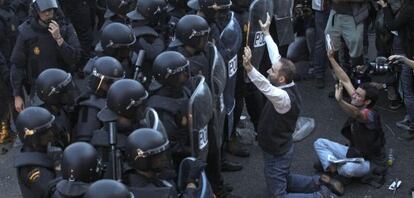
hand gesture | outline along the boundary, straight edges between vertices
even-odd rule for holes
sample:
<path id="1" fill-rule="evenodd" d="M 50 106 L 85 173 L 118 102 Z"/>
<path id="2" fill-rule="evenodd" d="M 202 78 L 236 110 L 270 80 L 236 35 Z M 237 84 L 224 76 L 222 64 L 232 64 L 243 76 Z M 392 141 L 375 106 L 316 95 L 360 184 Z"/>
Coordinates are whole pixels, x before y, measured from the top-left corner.
<path id="1" fill-rule="evenodd" d="M 335 97 L 337 101 L 338 101 L 342 100 L 343 92 L 343 86 L 342 81 L 339 81 L 339 83 L 335 85 Z"/>
<path id="2" fill-rule="evenodd" d="M 378 0 L 377 3 L 378 4 L 383 8 L 385 8 L 387 6 L 387 2 L 386 2 L 383 0 Z"/>
<path id="3" fill-rule="evenodd" d="M 249 73 L 253 68 L 252 64 L 251 63 L 251 58 L 252 56 L 250 48 L 247 45 L 244 49 L 243 61 L 243 65 L 247 73 Z"/>
<path id="4" fill-rule="evenodd" d="M 261 27 L 262 32 L 266 35 L 270 35 L 269 28 L 270 28 L 271 20 L 269 13 L 267 13 L 267 16 L 266 21 L 264 24 L 261 19 L 260 21 L 259 19 L 259 23 Z"/>
<path id="5" fill-rule="evenodd" d="M 408 64 L 409 60 L 408 58 L 402 55 L 393 55 L 389 57 L 388 60 L 392 63 L 401 63 Z"/>
<path id="6" fill-rule="evenodd" d="M 59 25 L 56 21 L 52 20 L 51 21 L 49 24 L 48 30 L 51 34 L 52 36 L 56 41 L 62 38 L 60 33 L 60 29 Z"/>

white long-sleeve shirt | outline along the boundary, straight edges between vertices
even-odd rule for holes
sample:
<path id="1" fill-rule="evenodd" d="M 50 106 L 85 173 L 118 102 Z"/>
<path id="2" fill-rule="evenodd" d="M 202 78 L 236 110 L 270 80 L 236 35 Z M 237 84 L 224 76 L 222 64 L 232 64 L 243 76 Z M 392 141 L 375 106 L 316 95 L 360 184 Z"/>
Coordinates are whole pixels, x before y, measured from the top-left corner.
<path id="1" fill-rule="evenodd" d="M 278 87 L 272 85 L 269 80 L 265 77 L 253 67 L 253 69 L 247 74 L 250 79 L 255 85 L 267 98 L 273 105 L 276 111 L 281 114 L 287 113 L 291 107 L 291 101 L 287 92 L 281 88 L 294 86 L 294 82 Z M 271 61 L 273 66 L 282 58 L 280 54 L 277 46 L 270 35 L 266 35 L 265 39 L 269 54 L 269 57 Z"/>

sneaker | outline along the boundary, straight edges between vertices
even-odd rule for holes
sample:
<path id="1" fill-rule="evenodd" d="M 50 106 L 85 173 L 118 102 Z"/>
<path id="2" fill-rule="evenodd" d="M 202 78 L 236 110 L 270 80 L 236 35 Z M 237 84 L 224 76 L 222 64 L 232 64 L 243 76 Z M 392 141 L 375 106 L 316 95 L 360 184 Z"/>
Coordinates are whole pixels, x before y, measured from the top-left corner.
<path id="1" fill-rule="evenodd" d="M 328 187 L 329 190 L 334 193 L 340 196 L 344 194 L 344 189 L 343 184 L 339 181 L 325 174 L 322 174 L 319 179 L 319 182 L 324 186 Z"/>
<path id="2" fill-rule="evenodd" d="M 409 126 L 411 125 L 411 123 L 408 118 L 407 115 L 403 120 L 396 122 L 396 126 L 400 128 L 409 131 L 407 130 L 411 130 L 414 131 L 413 127 Z"/>
<path id="3" fill-rule="evenodd" d="M 325 82 L 324 78 L 316 78 L 315 80 L 315 84 L 316 88 L 321 89 L 323 89 L 325 86 Z"/>
<path id="4" fill-rule="evenodd" d="M 401 139 L 409 141 L 409 140 L 413 140 L 414 138 L 414 130 L 407 130 L 406 132 L 401 134 L 400 137 Z"/>
<path id="5" fill-rule="evenodd" d="M 402 101 L 398 100 L 391 100 L 388 106 L 388 108 L 392 110 L 396 110 L 402 107 L 403 104 Z"/>

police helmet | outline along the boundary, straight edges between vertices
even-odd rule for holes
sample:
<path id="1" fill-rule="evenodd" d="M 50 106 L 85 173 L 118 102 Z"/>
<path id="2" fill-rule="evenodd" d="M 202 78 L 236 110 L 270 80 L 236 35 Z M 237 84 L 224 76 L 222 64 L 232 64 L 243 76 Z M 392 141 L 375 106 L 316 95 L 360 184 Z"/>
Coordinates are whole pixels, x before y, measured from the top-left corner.
<path id="1" fill-rule="evenodd" d="M 73 104 L 74 100 L 74 93 L 75 87 L 72 81 L 72 77 L 70 73 L 68 73 L 63 70 L 55 68 L 47 69 L 40 73 L 35 83 L 37 96 L 45 103 L 49 105 L 68 104 Z"/>
<path id="2" fill-rule="evenodd" d="M 167 0 L 168 3 L 175 7 L 183 9 L 188 9 L 187 2 L 188 4 L 188 0 Z"/>
<path id="3" fill-rule="evenodd" d="M 93 64 L 93 69 L 88 79 L 89 84 L 89 88 L 97 95 L 101 97 L 105 97 L 108 90 L 112 83 L 116 81 L 125 77 L 125 72 L 121 63 L 116 59 L 112 57 L 108 56 L 104 56 L 96 59 Z"/>
<path id="4" fill-rule="evenodd" d="M 20 139 L 25 146 L 34 147 L 32 148 L 45 147 L 50 142 L 54 139 L 53 133 L 52 129 L 55 118 L 49 111 L 41 107 L 29 107 L 20 112 L 15 122 L 17 133 Z"/>
<path id="5" fill-rule="evenodd" d="M 57 9 L 58 7 L 57 1 L 55 0 L 34 0 L 32 4 L 34 11 L 38 12 L 36 13 L 47 11 L 45 10 L 53 9 Z"/>
<path id="6" fill-rule="evenodd" d="M 84 198 L 134 198 L 133 194 L 129 192 L 128 188 L 123 184 L 114 180 L 107 179 L 103 179 L 95 182 L 89 187 L 84 196 Z"/>
<path id="7" fill-rule="evenodd" d="M 168 155 L 166 151 L 168 149 L 169 143 L 168 139 L 160 132 L 154 129 L 148 128 L 142 128 L 136 130 L 129 135 L 126 141 L 125 146 L 126 150 L 126 154 L 129 165 L 135 169 L 142 171 L 150 171 L 150 170 L 158 172 L 169 166 L 169 159 Z"/>
<path id="8" fill-rule="evenodd" d="M 163 85 L 178 86 L 182 85 L 188 79 L 180 79 L 180 74 L 184 72 L 189 72 L 189 61 L 181 53 L 174 51 L 166 51 L 157 56 L 154 61 L 152 70 L 154 77 L 157 81 Z"/>
<path id="9" fill-rule="evenodd" d="M 166 13 L 167 8 L 167 4 L 165 0 L 154 0 L 148 1 L 139 1 L 135 10 L 132 11 L 127 14 L 127 17 L 131 19 L 132 20 L 142 21 L 146 21 L 153 25 L 154 25 L 158 24 L 159 18 Z"/>
<path id="10" fill-rule="evenodd" d="M 107 98 L 106 107 L 98 113 L 98 118 L 103 122 L 115 121 L 120 116 L 125 117 L 131 119 L 135 117 L 138 109 L 142 106 L 145 100 L 148 96 L 148 93 L 142 85 L 142 84 L 137 81 L 129 79 L 123 79 L 119 80 L 112 84 L 108 91 Z"/>
<path id="11" fill-rule="evenodd" d="M 132 29 L 132 28 L 124 24 L 116 22 L 114 22 L 105 26 L 102 30 L 100 41 L 97 45 L 97 50 L 102 51 L 106 55 L 118 58 L 120 53 L 127 53 L 123 55 L 128 55 L 131 50 L 131 48 L 136 41 L 136 38 Z"/>
<path id="12" fill-rule="evenodd" d="M 71 181 L 79 181 L 87 183 L 93 182 L 99 179 L 102 175 L 102 167 L 100 158 L 95 148 L 88 143 L 82 142 L 78 142 L 70 145 L 64 150 L 63 155 L 61 166 L 63 179 Z"/>
<path id="13" fill-rule="evenodd" d="M 189 0 L 188 4 L 187 5 L 191 8 L 195 10 L 201 10 L 205 16 L 208 21 L 214 21 L 218 12 L 221 10 L 230 10 L 232 4 L 232 0 Z"/>
<path id="14" fill-rule="evenodd" d="M 184 44 L 185 45 L 190 46 L 197 49 L 203 49 L 208 41 L 210 29 L 209 25 L 205 19 L 197 15 L 186 15 L 178 21 L 175 31 L 175 36 L 174 40 L 170 43 L 170 47 L 174 47 L 179 46 Z"/>
<path id="15" fill-rule="evenodd" d="M 106 0 L 106 4 L 107 8 L 105 13 L 104 16 L 105 18 L 109 18 L 115 15 L 122 15 L 124 16 L 136 6 L 137 2 L 136 0 Z"/>

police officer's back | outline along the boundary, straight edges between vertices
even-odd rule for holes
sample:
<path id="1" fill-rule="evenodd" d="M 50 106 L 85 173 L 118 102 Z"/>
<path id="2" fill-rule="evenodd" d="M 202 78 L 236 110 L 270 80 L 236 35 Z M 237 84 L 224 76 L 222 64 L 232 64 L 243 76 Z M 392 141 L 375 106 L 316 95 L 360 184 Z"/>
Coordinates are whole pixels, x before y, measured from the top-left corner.
<path id="1" fill-rule="evenodd" d="M 12 67 L 11 68 L 11 77 L 16 110 L 19 112 L 24 108 L 23 101 L 23 87 L 28 93 L 33 85 L 34 81 L 39 73 L 48 68 L 54 67 L 58 67 L 66 71 L 73 70 L 80 56 L 80 45 L 74 29 L 72 25 L 62 18 L 62 14 L 58 8 L 56 0 L 39 0 L 32 3 L 33 16 L 27 19 L 24 23 L 19 26 L 19 32 L 16 43 L 11 56 Z"/>
<path id="2" fill-rule="evenodd" d="M 51 191 L 52 191 L 50 198 L 81 198 L 86 192 L 90 184 L 96 181 L 102 177 L 102 169 L 103 169 L 100 158 L 95 148 L 87 143 L 82 142 L 78 142 L 70 145 L 64 150 L 62 160 L 61 168 L 62 176 Z"/>
<path id="3" fill-rule="evenodd" d="M 76 111 L 77 115 L 77 120 L 76 124 L 74 128 L 73 141 L 90 141 L 91 138 L 94 131 L 104 126 L 99 120 L 97 116 L 98 112 L 105 107 L 106 99 L 107 92 L 110 86 L 116 81 L 125 77 L 125 73 L 123 68 L 120 62 L 116 59 L 112 57 L 106 56 L 97 58 L 94 62 L 92 73 L 87 77 L 88 86 L 77 100 L 77 106 Z"/>
<path id="4" fill-rule="evenodd" d="M 29 107 L 20 113 L 16 120 L 16 127 L 18 135 L 23 144 L 20 152 L 16 154 L 15 158 L 14 165 L 17 170 L 17 175 L 20 188 L 24 198 L 42 198 L 47 192 L 48 186 L 48 182 L 52 181 L 56 176 L 55 170 L 56 160 L 49 155 L 48 154 L 48 147 L 51 148 L 48 144 L 54 143 L 55 138 L 54 123 L 55 117 L 45 109 L 40 107 Z"/>

